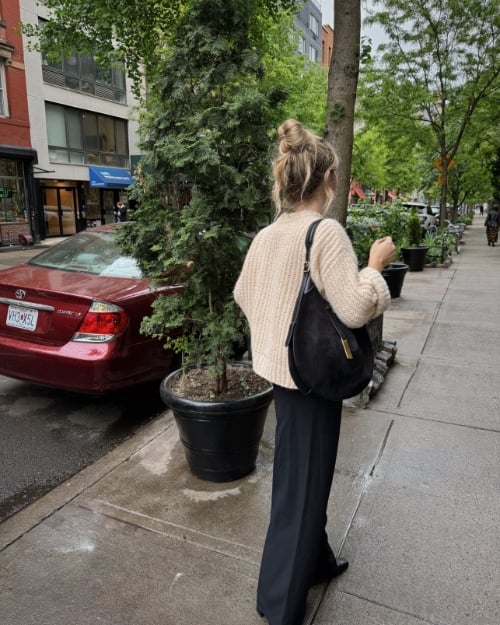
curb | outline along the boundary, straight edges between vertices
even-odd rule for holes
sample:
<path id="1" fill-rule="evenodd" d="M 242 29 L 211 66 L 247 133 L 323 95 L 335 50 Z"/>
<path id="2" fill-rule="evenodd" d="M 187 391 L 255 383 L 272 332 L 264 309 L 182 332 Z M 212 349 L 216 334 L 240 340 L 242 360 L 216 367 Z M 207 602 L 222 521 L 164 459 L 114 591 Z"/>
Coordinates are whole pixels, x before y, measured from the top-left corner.
<path id="1" fill-rule="evenodd" d="M 142 428 L 107 454 L 83 469 L 59 485 L 42 497 L 5 520 L 1 523 L 0 548 L 1 552 L 53 514 L 72 501 L 86 490 L 101 480 L 160 435 L 174 425 L 173 412 L 167 411 Z"/>

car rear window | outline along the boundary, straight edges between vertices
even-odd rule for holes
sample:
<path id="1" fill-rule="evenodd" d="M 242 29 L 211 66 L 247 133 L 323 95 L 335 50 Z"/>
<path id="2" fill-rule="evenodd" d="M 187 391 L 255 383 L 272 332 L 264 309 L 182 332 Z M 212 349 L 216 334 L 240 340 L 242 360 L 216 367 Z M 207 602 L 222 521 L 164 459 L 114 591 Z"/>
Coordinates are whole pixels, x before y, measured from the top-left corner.
<path id="1" fill-rule="evenodd" d="M 28 264 L 41 267 L 112 277 L 133 278 L 142 278 L 142 274 L 134 258 L 124 255 L 112 232 L 91 232 L 85 231 L 69 238 L 31 259 Z"/>

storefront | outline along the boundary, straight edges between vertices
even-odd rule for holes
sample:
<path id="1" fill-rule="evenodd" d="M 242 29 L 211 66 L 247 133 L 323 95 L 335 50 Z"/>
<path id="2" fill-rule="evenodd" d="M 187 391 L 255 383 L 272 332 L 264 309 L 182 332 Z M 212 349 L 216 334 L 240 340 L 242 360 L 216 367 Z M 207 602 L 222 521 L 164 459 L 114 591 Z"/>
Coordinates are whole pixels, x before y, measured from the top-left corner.
<path id="1" fill-rule="evenodd" d="M 0 146 L 0 245 L 18 245 L 20 235 L 39 240 L 40 225 L 36 209 L 36 195 L 33 169 L 36 162 L 36 152 L 28 148 L 17 148 Z"/>
<path id="2" fill-rule="evenodd" d="M 95 221 L 102 224 L 113 222 L 115 209 L 117 203 L 120 199 L 128 206 L 129 202 L 125 191 L 127 187 L 136 183 L 128 170 L 114 167 L 92 166 L 89 169 L 89 182 L 88 189 L 86 193 L 85 209 L 85 216 L 88 226 L 96 225 Z"/>
<path id="3" fill-rule="evenodd" d="M 128 204 L 128 199 L 124 190 L 135 182 L 128 170 L 117 168 L 95 167 L 91 165 L 88 169 L 89 181 L 59 181 L 47 180 L 41 181 L 41 188 L 44 208 L 45 230 L 46 236 L 66 236 L 90 227 L 113 222 L 116 203 L 121 200 Z"/>

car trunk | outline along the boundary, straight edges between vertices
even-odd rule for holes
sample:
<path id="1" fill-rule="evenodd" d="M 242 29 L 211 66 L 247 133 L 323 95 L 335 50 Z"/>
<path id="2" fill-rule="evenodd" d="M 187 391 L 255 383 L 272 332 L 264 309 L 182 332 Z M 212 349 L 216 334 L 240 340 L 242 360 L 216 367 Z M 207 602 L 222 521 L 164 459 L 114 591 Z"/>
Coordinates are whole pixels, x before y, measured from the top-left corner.
<path id="1" fill-rule="evenodd" d="M 9 272 L 4 272 L 0 286 L 0 334 L 21 340 L 53 346 L 63 345 L 69 341 L 77 330 L 94 299 L 115 301 L 137 289 L 139 281 L 126 279 L 106 278 L 85 274 L 45 269 L 26 265 L 21 274 L 18 266 L 14 279 L 14 270 L 11 277 Z M 36 288 L 24 286 L 27 284 L 37 284 Z"/>

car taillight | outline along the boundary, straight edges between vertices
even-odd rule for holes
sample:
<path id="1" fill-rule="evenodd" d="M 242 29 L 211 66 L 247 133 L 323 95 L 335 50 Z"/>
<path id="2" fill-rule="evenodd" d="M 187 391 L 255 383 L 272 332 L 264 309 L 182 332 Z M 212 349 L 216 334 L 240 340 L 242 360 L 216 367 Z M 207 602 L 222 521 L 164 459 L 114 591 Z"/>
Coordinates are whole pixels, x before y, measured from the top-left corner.
<path id="1" fill-rule="evenodd" d="M 73 341 L 86 342 L 107 342 L 113 340 L 124 331 L 128 323 L 128 316 L 119 306 L 105 302 L 97 301 L 92 304 L 72 339 Z"/>

